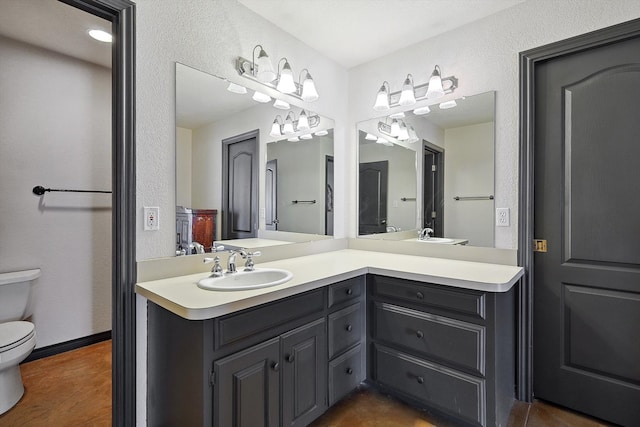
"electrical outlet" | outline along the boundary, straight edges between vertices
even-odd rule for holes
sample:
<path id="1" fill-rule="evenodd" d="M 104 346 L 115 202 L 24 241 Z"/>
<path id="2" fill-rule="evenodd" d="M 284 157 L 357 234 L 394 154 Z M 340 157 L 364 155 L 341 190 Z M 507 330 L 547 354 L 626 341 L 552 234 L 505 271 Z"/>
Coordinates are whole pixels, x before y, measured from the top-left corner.
<path id="1" fill-rule="evenodd" d="M 398 200 L 394 200 L 393 203 L 393 208 L 397 208 L 399 207 L 399 203 Z"/>
<path id="2" fill-rule="evenodd" d="M 509 227 L 510 225 L 510 209 L 508 208 L 497 208 L 496 211 L 496 226 L 501 227 Z"/>
<path id="3" fill-rule="evenodd" d="M 144 231 L 155 231 L 159 230 L 159 207 L 144 207 Z"/>

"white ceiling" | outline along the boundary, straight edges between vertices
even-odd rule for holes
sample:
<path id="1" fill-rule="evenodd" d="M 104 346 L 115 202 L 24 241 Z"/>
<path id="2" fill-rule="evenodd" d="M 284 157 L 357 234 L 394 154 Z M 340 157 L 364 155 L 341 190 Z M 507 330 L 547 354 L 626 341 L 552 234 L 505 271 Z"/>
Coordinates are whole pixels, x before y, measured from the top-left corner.
<path id="1" fill-rule="evenodd" d="M 0 23 L 0 35 L 100 65 L 111 68 L 112 50 L 112 44 L 99 42 L 88 36 L 89 29 L 100 29 L 111 33 L 111 23 L 107 21 L 56 0 L 0 0 L 1 4 Z"/>
<path id="2" fill-rule="evenodd" d="M 348 69 L 386 55 L 403 48 L 485 17 L 521 3 L 526 0 L 237 0 L 239 2 L 314 49 Z"/>

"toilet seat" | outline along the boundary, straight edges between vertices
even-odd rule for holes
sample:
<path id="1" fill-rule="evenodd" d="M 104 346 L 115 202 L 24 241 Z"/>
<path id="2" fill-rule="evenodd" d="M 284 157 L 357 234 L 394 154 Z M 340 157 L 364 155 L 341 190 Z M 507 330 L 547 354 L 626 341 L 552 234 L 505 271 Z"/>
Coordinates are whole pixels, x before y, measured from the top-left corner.
<path id="1" fill-rule="evenodd" d="M 35 333 L 35 328 L 33 323 L 24 321 L 12 321 L 0 324 L 0 353 L 3 353 L 21 345 L 33 337 Z"/>

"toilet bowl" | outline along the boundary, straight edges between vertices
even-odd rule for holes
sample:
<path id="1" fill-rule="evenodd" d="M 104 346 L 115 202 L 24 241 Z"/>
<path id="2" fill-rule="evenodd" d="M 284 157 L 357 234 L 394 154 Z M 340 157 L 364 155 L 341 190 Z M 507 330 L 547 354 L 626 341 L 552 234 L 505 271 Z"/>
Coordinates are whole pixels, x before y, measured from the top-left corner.
<path id="1" fill-rule="evenodd" d="M 33 283 L 40 275 L 40 269 L 6 273 L 0 273 L 0 414 L 4 413 L 13 407 L 20 399 L 24 393 L 24 388 L 21 377 L 19 364 L 31 353 L 35 346 L 35 327 L 33 323 L 21 320 L 30 316 L 32 312 L 30 303 Z"/>

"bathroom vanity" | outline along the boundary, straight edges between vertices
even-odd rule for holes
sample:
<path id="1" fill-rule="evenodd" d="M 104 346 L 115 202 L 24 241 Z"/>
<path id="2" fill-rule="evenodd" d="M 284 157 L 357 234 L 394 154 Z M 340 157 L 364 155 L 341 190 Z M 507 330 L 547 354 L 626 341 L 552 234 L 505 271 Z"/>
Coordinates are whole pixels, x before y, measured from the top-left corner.
<path id="1" fill-rule="evenodd" d="M 523 271 L 518 267 L 373 252 L 350 249 L 270 262 L 259 266 L 285 268 L 295 275 L 290 282 L 267 289 L 229 292 L 205 291 L 194 284 L 207 273 L 139 283 L 136 291 L 148 298 L 148 425 L 238 425 L 307 425 L 364 381 L 415 406 L 444 414 L 466 425 L 505 425 L 514 396 L 514 286 Z"/>

